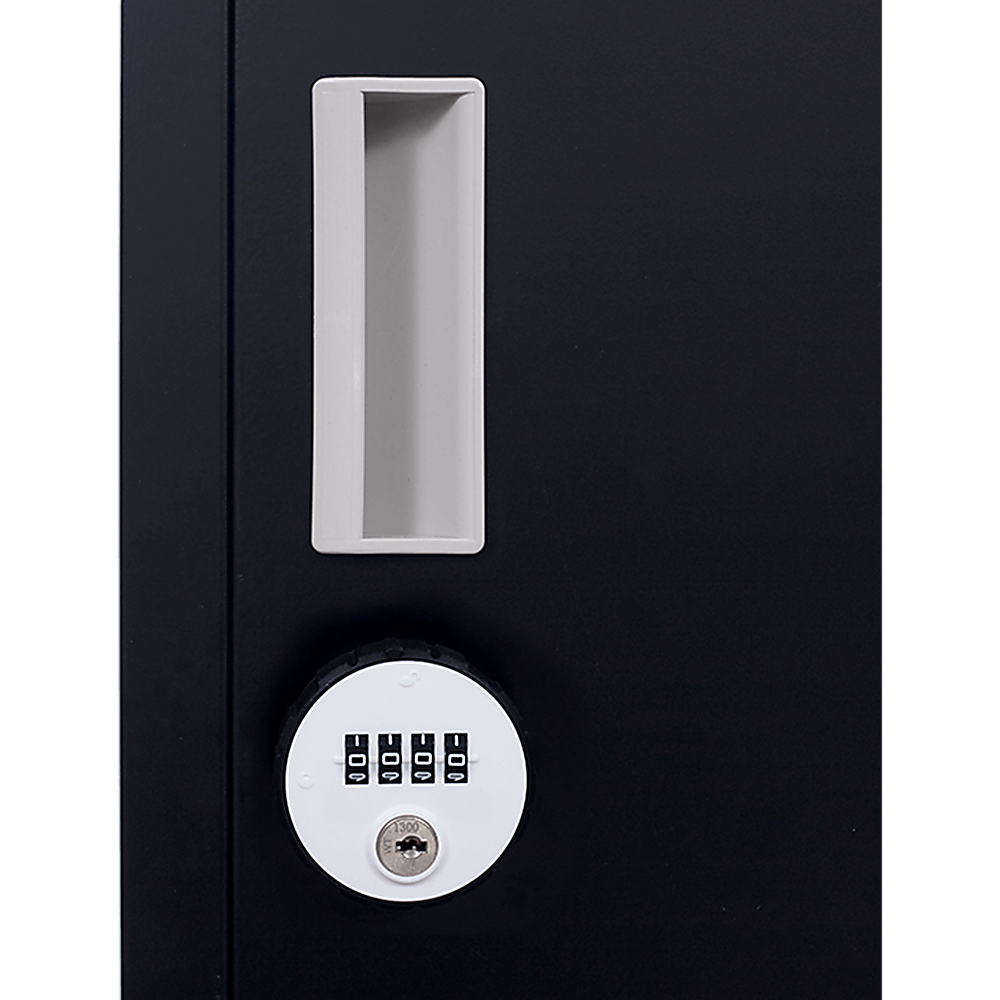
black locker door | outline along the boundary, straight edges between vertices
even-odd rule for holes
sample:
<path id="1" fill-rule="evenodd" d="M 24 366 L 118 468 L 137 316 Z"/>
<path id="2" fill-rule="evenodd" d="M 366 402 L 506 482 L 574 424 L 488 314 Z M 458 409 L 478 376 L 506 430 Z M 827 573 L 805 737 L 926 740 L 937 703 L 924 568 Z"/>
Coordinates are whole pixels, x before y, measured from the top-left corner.
<path id="1" fill-rule="evenodd" d="M 870 997 L 878 994 L 878 13 L 871 4 L 708 3 L 338 3 L 249 0 L 223 5 L 125 3 L 123 242 L 123 748 L 126 996 L 308 998 L 405 991 L 414 996 Z M 486 85 L 486 546 L 477 556 L 318 555 L 309 543 L 312 412 L 312 204 L 310 86 L 320 76 L 478 76 Z M 281 717 L 320 667 L 339 653 L 390 635 L 451 646 L 502 685 L 524 718 L 533 792 L 523 833 L 483 881 L 437 904 L 396 908 L 346 895 L 302 862 L 283 823 L 272 766 Z"/>

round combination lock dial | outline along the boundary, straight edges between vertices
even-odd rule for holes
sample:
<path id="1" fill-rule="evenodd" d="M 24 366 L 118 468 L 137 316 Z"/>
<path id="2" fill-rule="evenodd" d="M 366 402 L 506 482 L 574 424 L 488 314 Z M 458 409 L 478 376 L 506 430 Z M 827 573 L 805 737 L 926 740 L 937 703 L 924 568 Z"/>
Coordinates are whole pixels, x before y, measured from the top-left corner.
<path id="1" fill-rule="evenodd" d="M 289 714 L 280 740 L 278 761 L 286 813 L 296 838 L 310 859 L 331 878 L 355 892 L 382 900 L 412 902 L 437 898 L 466 886 L 490 868 L 508 846 L 522 820 L 527 790 L 527 767 L 521 739 L 503 695 L 475 673 L 462 658 L 450 651 L 420 644 L 388 641 L 340 657 L 324 669 Z"/>

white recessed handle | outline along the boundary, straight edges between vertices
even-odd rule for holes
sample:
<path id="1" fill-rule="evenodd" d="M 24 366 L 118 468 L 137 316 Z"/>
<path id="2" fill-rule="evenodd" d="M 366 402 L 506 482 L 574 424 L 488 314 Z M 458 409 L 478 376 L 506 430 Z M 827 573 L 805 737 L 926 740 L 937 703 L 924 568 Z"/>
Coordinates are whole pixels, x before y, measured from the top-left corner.
<path id="1" fill-rule="evenodd" d="M 312 543 L 322 553 L 476 553 L 484 544 L 483 361 L 483 285 L 484 87 L 475 79 L 333 78 L 318 80 L 313 89 L 314 182 L 314 428 Z"/>

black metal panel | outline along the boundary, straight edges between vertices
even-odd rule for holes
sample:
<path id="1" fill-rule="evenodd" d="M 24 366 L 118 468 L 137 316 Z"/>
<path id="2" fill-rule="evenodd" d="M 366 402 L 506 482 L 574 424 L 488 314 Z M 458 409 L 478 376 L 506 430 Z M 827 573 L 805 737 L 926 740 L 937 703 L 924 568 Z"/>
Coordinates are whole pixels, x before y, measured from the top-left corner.
<path id="1" fill-rule="evenodd" d="M 222 3 L 127 0 L 123 20 L 122 231 L 122 765 L 123 995 L 145 999 L 226 995 L 227 854 L 226 849 L 226 510 L 225 289 L 226 265 L 225 18 Z"/>
<path id="2" fill-rule="evenodd" d="M 237 727 L 236 984 L 239 997 L 360 995 L 434 985 L 442 995 L 874 996 L 878 987 L 877 928 L 878 217 L 877 10 L 867 5 L 572 3 L 287 5 L 243 0 L 237 10 L 235 169 L 236 337 L 235 699 Z M 309 87 L 321 75 L 477 75 L 487 86 L 487 546 L 479 556 L 318 556 L 308 545 L 311 420 L 311 201 Z M 397 910 L 338 896 L 302 865 L 283 830 L 270 781 L 270 753 L 284 709 L 325 658 L 392 633 L 454 647 L 503 685 L 523 714 L 536 773 L 534 801 L 523 835 L 483 884 L 437 906 Z"/>

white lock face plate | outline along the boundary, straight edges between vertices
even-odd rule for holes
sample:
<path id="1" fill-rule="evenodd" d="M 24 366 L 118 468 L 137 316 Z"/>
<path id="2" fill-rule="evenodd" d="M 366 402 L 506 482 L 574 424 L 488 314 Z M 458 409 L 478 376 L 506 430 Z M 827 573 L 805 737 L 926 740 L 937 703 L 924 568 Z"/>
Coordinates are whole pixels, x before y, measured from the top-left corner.
<path id="1" fill-rule="evenodd" d="M 398 658 L 362 667 L 337 680 L 314 701 L 295 729 L 285 760 L 283 779 L 288 814 L 298 839 L 316 864 L 336 881 L 361 894 L 386 901 L 413 902 L 431 899 L 456 891 L 479 877 L 498 859 L 516 832 L 524 808 L 527 788 L 527 768 L 520 738 L 507 712 L 485 687 L 457 669 L 420 660 Z M 408 840 L 409 825 L 403 826 L 397 842 L 382 831 L 397 816 L 412 824 L 414 816 L 428 824 L 437 840 L 424 833 Z M 378 850 L 393 851 L 397 849 L 418 859 L 409 866 L 398 857 L 379 861 Z M 393 874 L 412 868 L 418 875 Z"/>

